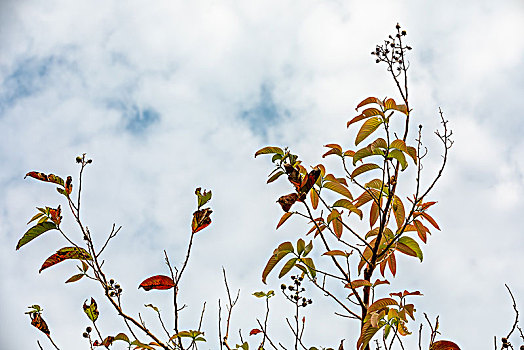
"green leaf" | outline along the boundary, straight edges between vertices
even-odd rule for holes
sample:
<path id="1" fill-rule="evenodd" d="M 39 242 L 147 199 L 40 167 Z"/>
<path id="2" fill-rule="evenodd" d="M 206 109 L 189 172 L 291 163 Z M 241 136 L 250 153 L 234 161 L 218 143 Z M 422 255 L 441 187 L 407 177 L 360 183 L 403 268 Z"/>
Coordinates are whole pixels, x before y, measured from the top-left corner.
<path id="1" fill-rule="evenodd" d="M 365 122 L 360 129 L 355 140 L 355 145 L 357 145 L 365 139 L 375 131 L 383 122 L 379 117 L 372 117 Z"/>
<path id="2" fill-rule="evenodd" d="M 311 251 L 313 247 L 313 244 L 311 240 L 306 246 L 305 246 L 303 255 L 304 257 L 308 255 Z"/>
<path id="3" fill-rule="evenodd" d="M 281 175 L 285 174 L 285 172 L 280 170 L 281 171 L 279 171 L 271 176 L 267 181 L 268 184 L 278 179 Z"/>
<path id="4" fill-rule="evenodd" d="M 357 342 L 357 350 L 360 350 L 365 348 L 371 340 L 376 333 L 378 332 L 381 327 L 372 327 L 370 322 L 366 322 L 363 327 L 359 338 Z"/>
<path id="5" fill-rule="evenodd" d="M 395 149 L 389 151 L 388 156 L 397 160 L 401 164 L 402 170 L 401 168 L 402 171 L 406 169 L 408 165 L 407 161 L 404 154 L 403 155 L 402 151 Z"/>
<path id="6" fill-rule="evenodd" d="M 305 248 L 305 242 L 304 240 L 300 238 L 297 242 L 297 252 L 299 256 L 302 254 Z"/>
<path id="7" fill-rule="evenodd" d="M 291 242 L 284 242 L 277 247 L 268 261 L 263 271 L 262 276 L 262 282 L 266 285 L 266 279 L 268 275 L 276 265 L 283 258 L 289 253 L 293 251 L 293 247 Z"/>
<path id="8" fill-rule="evenodd" d="M 114 340 L 122 340 L 128 342 L 126 343 L 130 343 L 130 341 L 127 335 L 123 333 L 121 333 L 117 334 L 114 338 Z"/>
<path id="9" fill-rule="evenodd" d="M 137 347 L 138 348 L 142 349 L 155 350 L 154 348 L 146 344 L 144 344 L 137 340 L 135 340 L 129 344 Z"/>
<path id="10" fill-rule="evenodd" d="M 316 276 L 316 269 L 312 258 L 302 258 L 301 260 L 306 266 L 307 267 L 312 278 L 315 278 Z"/>
<path id="11" fill-rule="evenodd" d="M 274 153 L 283 155 L 284 154 L 283 150 L 279 147 L 275 147 L 270 146 L 266 147 L 265 147 L 259 150 L 255 153 L 255 159 L 258 155 L 265 154 L 274 154 Z"/>
<path id="12" fill-rule="evenodd" d="M 83 307 L 84 311 L 90 320 L 94 322 L 96 321 L 99 315 L 99 313 L 96 302 L 92 297 L 88 306 L 87 301 L 86 299 L 83 305 Z"/>
<path id="13" fill-rule="evenodd" d="M 376 164 L 370 163 L 365 163 L 367 164 L 363 164 L 358 167 L 351 173 L 350 177 L 353 179 L 357 176 L 368 171 L 375 169 L 380 168 L 380 166 Z"/>
<path id="14" fill-rule="evenodd" d="M 335 192 L 336 192 L 350 199 L 354 199 L 351 193 L 345 186 L 338 182 L 330 182 L 332 181 L 324 183 L 323 187 Z"/>
<path id="15" fill-rule="evenodd" d="M 363 214 L 361 210 L 356 207 L 353 203 L 348 200 L 344 199 L 340 199 L 333 203 L 333 207 L 342 207 L 347 209 L 357 214 L 360 218 L 361 219 L 363 218 Z"/>
<path id="16" fill-rule="evenodd" d="M 423 260 L 423 254 L 421 249 L 419 245 L 413 238 L 407 236 L 403 236 L 397 241 L 400 243 L 404 244 L 415 252 L 417 257 L 419 258 L 422 263 Z"/>
<path id="17" fill-rule="evenodd" d="M 281 270 L 278 277 L 280 278 L 287 274 L 293 267 L 297 261 L 299 259 L 297 258 L 291 258 L 291 259 L 287 261 Z"/>
<path id="18" fill-rule="evenodd" d="M 266 296 L 266 293 L 262 291 L 258 291 L 260 292 L 255 292 L 251 295 L 253 295 L 258 298 L 261 298 Z"/>
<path id="19" fill-rule="evenodd" d="M 30 228 L 23 236 L 18 242 L 16 249 L 17 250 L 21 247 L 42 234 L 47 231 L 52 230 L 57 228 L 56 224 L 52 222 L 44 222 L 36 225 Z"/>
<path id="20" fill-rule="evenodd" d="M 417 163 L 417 151 L 414 147 L 408 146 L 407 149 L 407 153 L 413 160 L 416 165 Z"/>
<path id="21" fill-rule="evenodd" d="M 407 153 L 408 152 L 406 144 L 403 140 L 399 139 L 397 139 L 392 142 L 391 141 L 390 147 L 395 148 Z"/>
<path id="22" fill-rule="evenodd" d="M 60 249 L 54 254 L 46 259 L 46 260 L 40 268 L 39 273 L 43 270 L 47 268 L 69 259 L 88 260 L 92 260 L 92 258 L 88 252 L 84 249 L 80 247 L 65 247 Z"/>
<path id="23" fill-rule="evenodd" d="M 75 282 L 79 280 L 84 277 L 84 274 L 82 273 L 80 274 L 76 274 L 70 277 L 65 283 L 70 283 Z"/>
<path id="24" fill-rule="evenodd" d="M 152 304 L 144 304 L 145 307 L 147 307 L 151 308 L 158 313 L 161 311 L 158 308 Z"/>
<path id="25" fill-rule="evenodd" d="M 27 223 L 28 224 L 37 219 L 43 216 L 44 214 L 40 212 L 40 213 L 35 214 Z"/>

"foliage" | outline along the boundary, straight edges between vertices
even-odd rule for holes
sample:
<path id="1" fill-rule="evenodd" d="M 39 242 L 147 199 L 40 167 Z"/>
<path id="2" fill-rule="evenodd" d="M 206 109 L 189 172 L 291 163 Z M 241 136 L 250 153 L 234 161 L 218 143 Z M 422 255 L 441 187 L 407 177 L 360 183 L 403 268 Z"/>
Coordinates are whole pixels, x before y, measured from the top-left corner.
<path id="1" fill-rule="evenodd" d="M 400 99 L 367 97 L 356 106 L 358 114 L 347 122 L 347 128 L 357 128 L 353 147 L 348 149 L 337 143 L 327 143 L 324 157 L 337 157 L 342 164 L 343 174 L 332 173 L 321 163 L 307 169 L 290 149 L 273 146 L 263 147 L 254 156 L 269 155 L 275 168 L 268 176 L 267 184 L 285 178 L 291 184 L 292 192 L 281 196 L 277 201 L 284 213 L 276 225 L 276 230 L 292 219 L 305 219 L 310 229 L 304 234 L 310 239 L 299 237 L 296 242 L 284 241 L 274 249 L 262 271 L 261 279 L 264 284 L 276 268 L 279 279 L 291 275 L 291 284 L 280 284 L 281 293 L 294 307 L 294 316 L 286 322 L 293 336 L 293 349 L 316 350 L 320 347 L 304 345 L 305 316 L 300 313 L 314 301 L 304 296 L 306 284 L 320 290 L 340 308 L 339 316 L 356 320 L 354 335 L 357 339 L 357 350 L 375 348 L 392 349 L 395 344 L 403 348 L 403 338 L 412 334 L 416 311 L 414 301 L 423 294 L 419 291 L 403 291 L 389 290 L 390 280 L 399 273 L 397 260 L 402 254 L 422 262 L 424 257 L 422 247 L 429 242 L 429 234 L 441 228 L 430 213 L 436 202 L 428 198 L 443 172 L 452 142 L 448 124 L 439 108 L 442 130 L 435 132 L 443 146 L 442 165 L 425 188 L 420 181 L 426 152 L 422 142 L 422 126 L 418 127 L 416 139 L 409 139 L 412 113 L 408 97 L 408 63 L 406 54 L 412 48 L 404 43 L 406 32 L 397 25 L 395 35 L 391 35 L 372 52 L 377 62 L 385 64 L 397 88 Z M 154 334 L 140 317 L 136 318 L 123 308 L 123 287 L 104 272 L 101 256 L 108 244 L 121 230 L 114 226 L 102 246 L 96 246 L 91 233 L 81 218 L 81 193 L 84 168 L 93 162 L 84 155 L 76 158 L 80 166 L 76 199 L 73 198 L 73 181 L 70 175 L 64 180 L 57 175 L 31 171 L 25 176 L 57 185 L 57 191 L 64 197 L 83 239 L 79 243 L 61 229 L 62 211 L 60 206 L 39 208 L 28 224 L 37 222 L 22 235 L 16 246 L 17 250 L 50 231 L 57 230 L 67 242 L 67 246 L 59 249 L 45 260 L 39 272 L 67 260 L 77 260 L 79 272 L 71 276 L 65 283 L 73 283 L 85 278 L 95 281 L 103 289 L 106 301 L 125 322 L 127 330 L 114 335 L 104 335 L 97 323 L 100 314 L 96 299 L 84 300 L 83 309 L 91 324 L 83 334 L 91 349 L 102 346 L 108 348 L 118 341 L 127 345 L 128 349 L 195 349 L 207 340 L 201 326 L 205 310 L 205 302 L 198 327 L 194 329 L 179 329 L 180 307 L 178 298 L 182 276 L 187 267 L 195 235 L 210 225 L 212 210 L 206 206 L 212 197 L 212 192 L 196 188 L 197 206 L 192 218 L 186 256 L 180 267 L 173 267 L 165 250 L 164 255 L 169 274 L 151 276 L 137 285 L 145 291 L 158 290 L 169 291 L 173 297 L 173 331 L 167 330 L 162 312 L 152 304 L 144 305 L 155 311 L 166 334 Z M 229 334 L 231 314 L 239 298 L 231 295 L 224 269 L 224 281 L 227 293 L 225 323 L 221 320 L 222 303 L 219 299 L 219 322 L 220 348 L 249 350 L 250 344 L 241 338 L 239 344 L 232 345 Z M 253 292 L 253 296 L 265 301 L 266 311 L 263 321 L 257 319 L 259 327 L 251 330 L 248 335 L 261 338 L 258 349 L 285 347 L 270 335 L 268 320 L 271 299 L 276 295 L 274 290 Z M 453 341 L 437 339 L 439 324 L 438 317 L 433 325 L 425 314 L 430 331 L 430 340 L 426 347 L 431 350 L 460 349 Z M 46 335 L 54 347 L 59 350 L 42 315 L 42 307 L 33 304 L 28 312 L 32 325 Z M 512 347 L 508 339 L 518 324 L 518 311 L 514 302 L 517 317 L 511 333 L 502 340 L 502 348 Z M 411 193 L 400 193 L 399 181 L 411 186 Z M 354 222 L 363 222 L 370 227 L 360 232 Z M 413 168 L 415 180 L 411 182 L 406 174 Z M 421 323 L 418 336 L 420 350 L 422 327 Z M 338 349 L 345 348 L 341 339 Z"/>

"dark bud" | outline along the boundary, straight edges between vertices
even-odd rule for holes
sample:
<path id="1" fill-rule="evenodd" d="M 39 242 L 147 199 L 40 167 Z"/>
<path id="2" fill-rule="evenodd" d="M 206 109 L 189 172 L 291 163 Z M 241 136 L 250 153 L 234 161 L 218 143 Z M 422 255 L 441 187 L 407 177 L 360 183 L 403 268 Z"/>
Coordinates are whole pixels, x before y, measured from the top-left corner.
<path id="1" fill-rule="evenodd" d="M 407 50 L 412 50 L 412 47 L 408 46 L 406 46 Z"/>
<path id="2" fill-rule="evenodd" d="M 379 63 L 381 61 L 378 59 L 377 58 L 376 63 Z"/>
<path id="3" fill-rule="evenodd" d="M 82 162 L 82 158 L 79 156 L 76 157 L 76 162 L 79 163 L 81 163 Z"/>
<path id="4" fill-rule="evenodd" d="M 401 35 L 405 36 L 407 33 L 404 29 L 401 33 Z"/>
<path id="5" fill-rule="evenodd" d="M 299 281 L 303 281 L 303 277 L 301 276 L 297 279 L 299 279 Z"/>
<path id="6" fill-rule="evenodd" d="M 501 340 L 503 344 L 506 344 L 508 342 L 507 338 L 503 337 Z"/>
<path id="7" fill-rule="evenodd" d="M 419 129 L 422 129 L 422 124 L 419 124 Z"/>
<path id="8" fill-rule="evenodd" d="M 88 334 L 85 332 L 81 335 L 85 338 L 88 338 Z"/>
<path id="9" fill-rule="evenodd" d="M 89 325 L 87 328 L 86 326 L 86 332 L 89 333 L 93 330 L 92 329 Z"/>
<path id="10" fill-rule="evenodd" d="M 288 289 L 291 291 L 295 290 L 294 289 L 294 287 L 292 286 L 288 286 Z"/>
<path id="11" fill-rule="evenodd" d="M 371 55 L 375 55 L 375 52 L 371 52 Z"/>
<path id="12" fill-rule="evenodd" d="M 291 276 L 291 279 L 294 280 L 297 278 L 295 276 Z"/>
<path id="13" fill-rule="evenodd" d="M 123 290 L 120 288 L 119 287 L 117 291 L 120 295 L 121 294 Z"/>
<path id="14" fill-rule="evenodd" d="M 298 295 L 294 295 L 293 298 L 295 301 L 298 301 L 299 298 Z"/>
<path id="15" fill-rule="evenodd" d="M 110 297 L 115 297 L 115 295 L 116 295 L 114 291 L 111 291 L 109 294 Z"/>
<path id="16" fill-rule="evenodd" d="M 308 301 L 308 304 L 312 304 L 312 300 L 310 298 Z"/>
<path id="17" fill-rule="evenodd" d="M 120 285 L 118 284 L 116 284 L 115 287 L 116 289 L 120 289 Z"/>
<path id="18" fill-rule="evenodd" d="M 287 288 L 285 284 L 281 284 L 281 289 L 284 290 Z"/>
<path id="19" fill-rule="evenodd" d="M 112 285 L 113 285 L 115 281 L 113 280 L 115 279 L 110 279 L 109 283 Z"/>
<path id="20" fill-rule="evenodd" d="M 390 47 L 394 47 L 395 45 L 396 44 L 392 43 L 391 42 Z"/>
<path id="21" fill-rule="evenodd" d="M 92 163 L 92 159 L 88 159 L 90 160 L 87 160 L 87 164 L 88 164 Z"/>
<path id="22" fill-rule="evenodd" d="M 396 27 L 397 30 L 401 28 L 399 24 L 397 22 Z"/>
<path id="23" fill-rule="evenodd" d="M 520 348 L 520 350 L 524 350 L 524 345 L 521 345 Z"/>

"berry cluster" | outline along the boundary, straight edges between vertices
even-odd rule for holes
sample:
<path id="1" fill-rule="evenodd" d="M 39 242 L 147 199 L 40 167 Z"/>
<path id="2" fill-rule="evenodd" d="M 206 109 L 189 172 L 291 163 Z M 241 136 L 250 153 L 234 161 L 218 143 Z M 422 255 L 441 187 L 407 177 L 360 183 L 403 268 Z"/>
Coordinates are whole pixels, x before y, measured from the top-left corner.
<path id="1" fill-rule="evenodd" d="M 83 337 L 85 338 L 89 338 L 90 336 L 90 334 L 92 330 L 92 328 L 88 326 L 89 327 L 86 327 L 84 334 L 83 332 Z"/>
<path id="2" fill-rule="evenodd" d="M 406 67 L 405 52 L 412 49 L 412 47 L 402 44 L 402 38 L 408 34 L 405 30 L 401 30 L 401 26 L 397 23 L 396 28 L 397 32 L 395 36 L 389 35 L 389 39 L 384 40 L 384 45 L 377 45 L 375 51 L 371 52 L 372 55 L 376 56 L 376 63 L 385 62 L 388 66 L 388 70 L 392 72 L 397 76 L 403 71 L 406 71 L 409 67 L 409 63 Z"/>
<path id="3" fill-rule="evenodd" d="M 300 294 L 304 292 L 305 288 L 301 287 L 302 282 L 304 277 L 296 275 L 298 276 L 290 276 L 293 281 L 293 285 L 285 286 L 287 285 L 283 284 L 281 286 L 282 291 L 286 298 L 295 304 L 299 307 L 305 307 L 312 304 L 312 300 L 301 296 Z"/>
<path id="4" fill-rule="evenodd" d="M 115 281 L 112 279 L 110 279 L 108 287 L 110 297 L 119 297 L 122 293 L 122 289 L 120 285 L 119 284 L 115 284 Z"/>

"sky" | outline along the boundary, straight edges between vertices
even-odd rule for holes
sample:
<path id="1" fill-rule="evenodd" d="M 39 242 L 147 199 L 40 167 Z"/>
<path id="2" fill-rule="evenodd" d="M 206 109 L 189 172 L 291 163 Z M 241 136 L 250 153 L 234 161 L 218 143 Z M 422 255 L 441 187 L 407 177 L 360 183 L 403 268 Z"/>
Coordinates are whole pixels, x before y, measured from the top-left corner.
<path id="1" fill-rule="evenodd" d="M 79 178 L 75 157 L 85 152 L 94 161 L 84 172 L 82 217 L 101 245 L 115 222 L 123 228 L 104 253 L 106 272 L 123 286 L 126 308 L 136 316 L 139 312 L 152 330 L 160 330 L 155 314 L 143 304 L 153 303 L 169 316 L 171 298 L 167 292 L 137 290 L 138 283 L 152 275 L 168 273 L 162 254 L 165 248 L 174 264 L 183 262 L 195 203 L 194 188 L 212 189 L 213 224 L 197 234 L 188 269 L 182 280 L 181 299 L 187 306 L 181 313 L 183 329 L 197 328 L 203 302 L 207 302 L 203 325 L 207 340 L 202 349 L 217 349 L 217 301 L 226 297 L 221 268 L 226 269 L 231 290 L 240 289 L 240 299 L 233 313 L 231 343 L 239 343 L 238 329 L 254 348 L 260 339 L 246 335 L 264 315 L 264 302 L 250 295 L 255 291 L 277 289 L 283 281 L 271 274 L 266 285 L 261 282 L 261 271 L 276 245 L 286 240 L 309 239 L 307 222 L 294 217 L 277 231 L 275 227 L 282 213 L 275 200 L 292 189 L 285 180 L 265 185 L 272 165 L 268 157 L 253 158 L 254 152 L 265 145 L 289 146 L 308 167 L 324 162 L 334 174 L 343 175 L 338 161 L 322 157 L 327 142 L 352 147 L 356 129 L 345 129 L 359 102 L 369 96 L 400 98 L 384 66 L 375 64 L 371 51 L 400 23 L 408 32 L 407 40 L 411 46 L 409 78 L 413 124 L 423 124 L 423 139 L 429 151 L 423 175 L 427 182 L 437 171 L 442 149 L 433 132 L 439 127 L 438 108 L 442 108 L 455 140 L 444 175 L 429 199 L 439 201 L 430 211 L 443 230 L 433 232 L 423 249 L 424 262 L 401 256 L 396 279 L 390 278 L 390 291 L 419 290 L 425 295 L 413 298 L 418 313 L 408 326 L 415 334 L 426 313 L 432 320 L 439 314 L 441 339 L 453 340 L 464 349 L 493 347 L 493 336 L 502 337 L 510 331 L 515 315 L 504 283 L 509 285 L 522 312 L 524 304 L 522 211 L 524 190 L 524 115 L 519 106 L 524 95 L 524 2 L 515 0 L 487 1 L 341 1 L 331 0 L 199 1 L 2 1 L 0 5 L 0 214 L 0 348 L 37 349 L 37 339 L 46 350 L 52 346 L 31 324 L 25 312 L 30 304 L 40 304 L 55 341 L 62 349 L 89 348 L 81 334 L 89 323 L 82 309 L 83 301 L 93 296 L 98 302 L 101 316 L 98 322 L 107 336 L 126 330 L 94 283 L 86 280 L 63 284 L 76 270 L 74 262 L 65 262 L 38 274 L 39 265 L 66 242 L 54 230 L 16 251 L 15 247 L 37 207 L 67 205 L 52 186 L 23 177 L 32 170 Z M 340 310 L 309 284 L 304 285 L 314 302 L 306 310 L 305 343 L 309 346 L 337 347 L 341 339 L 352 349 L 358 337 L 358 323 L 332 314 Z M 271 301 L 269 334 L 290 347 L 293 341 L 284 319 L 293 317 L 292 305 L 279 293 Z M 81 239 L 71 215 L 64 214 L 62 228 L 77 239 Z M 414 349 L 417 336 L 413 336 L 404 344 Z M 514 333 L 514 345 L 522 344 Z"/>

